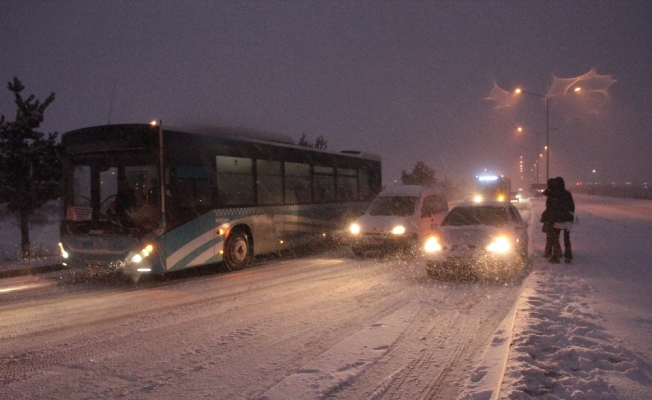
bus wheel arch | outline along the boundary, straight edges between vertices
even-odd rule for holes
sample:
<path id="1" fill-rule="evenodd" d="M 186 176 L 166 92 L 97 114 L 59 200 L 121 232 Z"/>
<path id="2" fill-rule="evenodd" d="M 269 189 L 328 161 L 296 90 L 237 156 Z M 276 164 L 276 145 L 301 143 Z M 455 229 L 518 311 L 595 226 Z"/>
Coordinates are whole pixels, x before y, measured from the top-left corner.
<path id="1" fill-rule="evenodd" d="M 223 256 L 224 262 L 227 268 L 232 271 L 240 270 L 246 267 L 250 262 L 253 257 L 253 237 L 250 228 L 245 225 L 239 225 L 232 228 L 226 238 L 224 244 L 224 252 Z"/>

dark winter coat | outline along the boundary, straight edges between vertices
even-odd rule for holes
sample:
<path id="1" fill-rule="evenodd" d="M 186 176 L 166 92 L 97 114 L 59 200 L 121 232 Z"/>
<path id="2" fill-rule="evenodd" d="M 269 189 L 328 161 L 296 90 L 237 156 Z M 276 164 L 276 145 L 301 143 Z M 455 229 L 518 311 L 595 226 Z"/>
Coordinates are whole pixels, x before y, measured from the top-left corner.
<path id="1" fill-rule="evenodd" d="M 565 189 L 565 184 L 563 178 L 557 176 L 554 181 L 553 189 L 548 197 L 546 210 L 549 210 L 549 217 L 550 222 L 573 222 L 574 219 L 575 207 L 574 201 L 571 193 Z M 548 208 L 548 201 L 550 202 L 550 206 Z"/>
<path id="2" fill-rule="evenodd" d="M 549 223 L 551 227 L 554 222 L 552 218 L 551 211 L 550 211 L 553 201 L 551 198 L 552 193 L 556 190 L 556 183 L 555 179 L 551 178 L 547 180 L 547 187 L 542 193 L 546 198 L 546 207 L 539 221 L 545 224 Z M 544 231 L 547 229 L 544 227 Z"/>

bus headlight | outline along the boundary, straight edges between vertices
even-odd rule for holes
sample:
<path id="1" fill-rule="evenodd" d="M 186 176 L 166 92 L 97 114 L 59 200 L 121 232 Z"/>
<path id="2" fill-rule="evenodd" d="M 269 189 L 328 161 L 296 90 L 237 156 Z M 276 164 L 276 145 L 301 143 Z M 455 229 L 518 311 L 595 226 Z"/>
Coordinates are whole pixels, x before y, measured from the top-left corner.
<path id="1" fill-rule="evenodd" d="M 400 225 L 396 226 L 392 229 L 392 234 L 397 235 L 402 235 L 404 234 L 406 230 L 404 226 Z"/>
<path id="2" fill-rule="evenodd" d="M 141 251 L 133 256 L 130 261 L 134 263 L 138 263 L 140 262 L 151 254 L 153 250 L 153 245 L 149 244 L 148 245 L 144 247 Z"/>
<path id="3" fill-rule="evenodd" d="M 500 253 L 504 253 L 510 250 L 511 246 L 509 241 L 507 237 L 503 236 L 502 236 L 495 239 L 488 245 L 486 249 L 491 252 Z"/>
<path id="4" fill-rule="evenodd" d="M 65 250 L 61 242 L 58 243 L 59 246 L 62 258 L 66 259 L 69 258 L 69 253 L 65 251 Z"/>
<path id="5" fill-rule="evenodd" d="M 429 237 L 426 242 L 424 246 L 424 251 L 430 253 L 440 251 L 442 250 L 442 248 L 438 241 L 436 237 Z"/>
<path id="6" fill-rule="evenodd" d="M 350 232 L 354 235 L 356 235 L 360 233 L 360 227 L 358 224 L 354 223 L 350 225 Z"/>

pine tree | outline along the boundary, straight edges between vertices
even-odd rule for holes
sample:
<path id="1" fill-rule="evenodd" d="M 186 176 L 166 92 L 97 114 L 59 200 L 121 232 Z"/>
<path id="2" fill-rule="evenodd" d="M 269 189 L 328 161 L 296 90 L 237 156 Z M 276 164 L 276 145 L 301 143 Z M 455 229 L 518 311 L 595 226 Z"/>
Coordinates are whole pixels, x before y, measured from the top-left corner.
<path id="1" fill-rule="evenodd" d="M 311 147 L 312 149 L 313 145 L 312 143 L 307 141 L 306 137 L 306 133 L 303 133 L 298 143 L 299 146 L 310 147 Z"/>
<path id="2" fill-rule="evenodd" d="M 327 142 L 323 137 L 321 134 L 319 137 L 317 137 L 315 144 L 315 148 L 324 150 L 327 149 Z"/>
<path id="3" fill-rule="evenodd" d="M 6 203 L 8 211 L 19 214 L 21 233 L 21 245 L 23 258 L 28 258 L 30 254 L 29 230 L 28 219 L 31 213 L 49 201 L 58 198 L 60 194 L 61 165 L 57 155 L 56 133 L 49 133 L 47 139 L 37 129 L 43 121 L 45 109 L 54 101 L 55 94 L 51 93 L 42 104 L 33 94 L 26 99 L 20 94 L 25 88 L 17 77 L 13 81 L 8 83 L 8 88 L 14 95 L 17 108 L 15 122 L 6 121 L 4 115 L 0 119 L 0 204 Z"/>
<path id="4" fill-rule="evenodd" d="M 310 142 L 307 140 L 306 133 L 303 133 L 300 139 L 299 140 L 298 145 L 301 146 L 319 149 L 325 150 L 327 147 L 327 142 L 323 137 L 322 135 L 318 136 L 315 143 Z"/>
<path id="5" fill-rule="evenodd" d="M 435 184 L 437 181 L 435 177 L 436 171 L 428 166 L 422 161 L 418 161 L 414 167 L 412 173 L 407 173 L 404 169 L 402 172 L 401 180 L 403 184 L 410 185 L 424 185 Z"/>

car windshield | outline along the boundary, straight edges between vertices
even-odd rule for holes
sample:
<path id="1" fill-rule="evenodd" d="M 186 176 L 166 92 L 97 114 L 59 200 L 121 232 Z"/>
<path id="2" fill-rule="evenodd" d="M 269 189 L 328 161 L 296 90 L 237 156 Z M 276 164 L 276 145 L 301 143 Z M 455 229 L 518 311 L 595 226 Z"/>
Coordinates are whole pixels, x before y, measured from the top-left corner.
<path id="1" fill-rule="evenodd" d="M 414 214 L 416 203 L 418 199 L 417 197 L 403 196 L 385 196 L 383 197 L 377 197 L 369 207 L 368 214 L 372 216 L 409 216 Z"/>
<path id="2" fill-rule="evenodd" d="M 510 221 L 509 220 L 505 209 L 501 207 L 487 206 L 474 206 L 470 207 L 457 207 L 452 209 L 442 222 L 441 226 L 454 226 L 477 225 L 481 225 L 498 226 L 506 224 Z"/>

